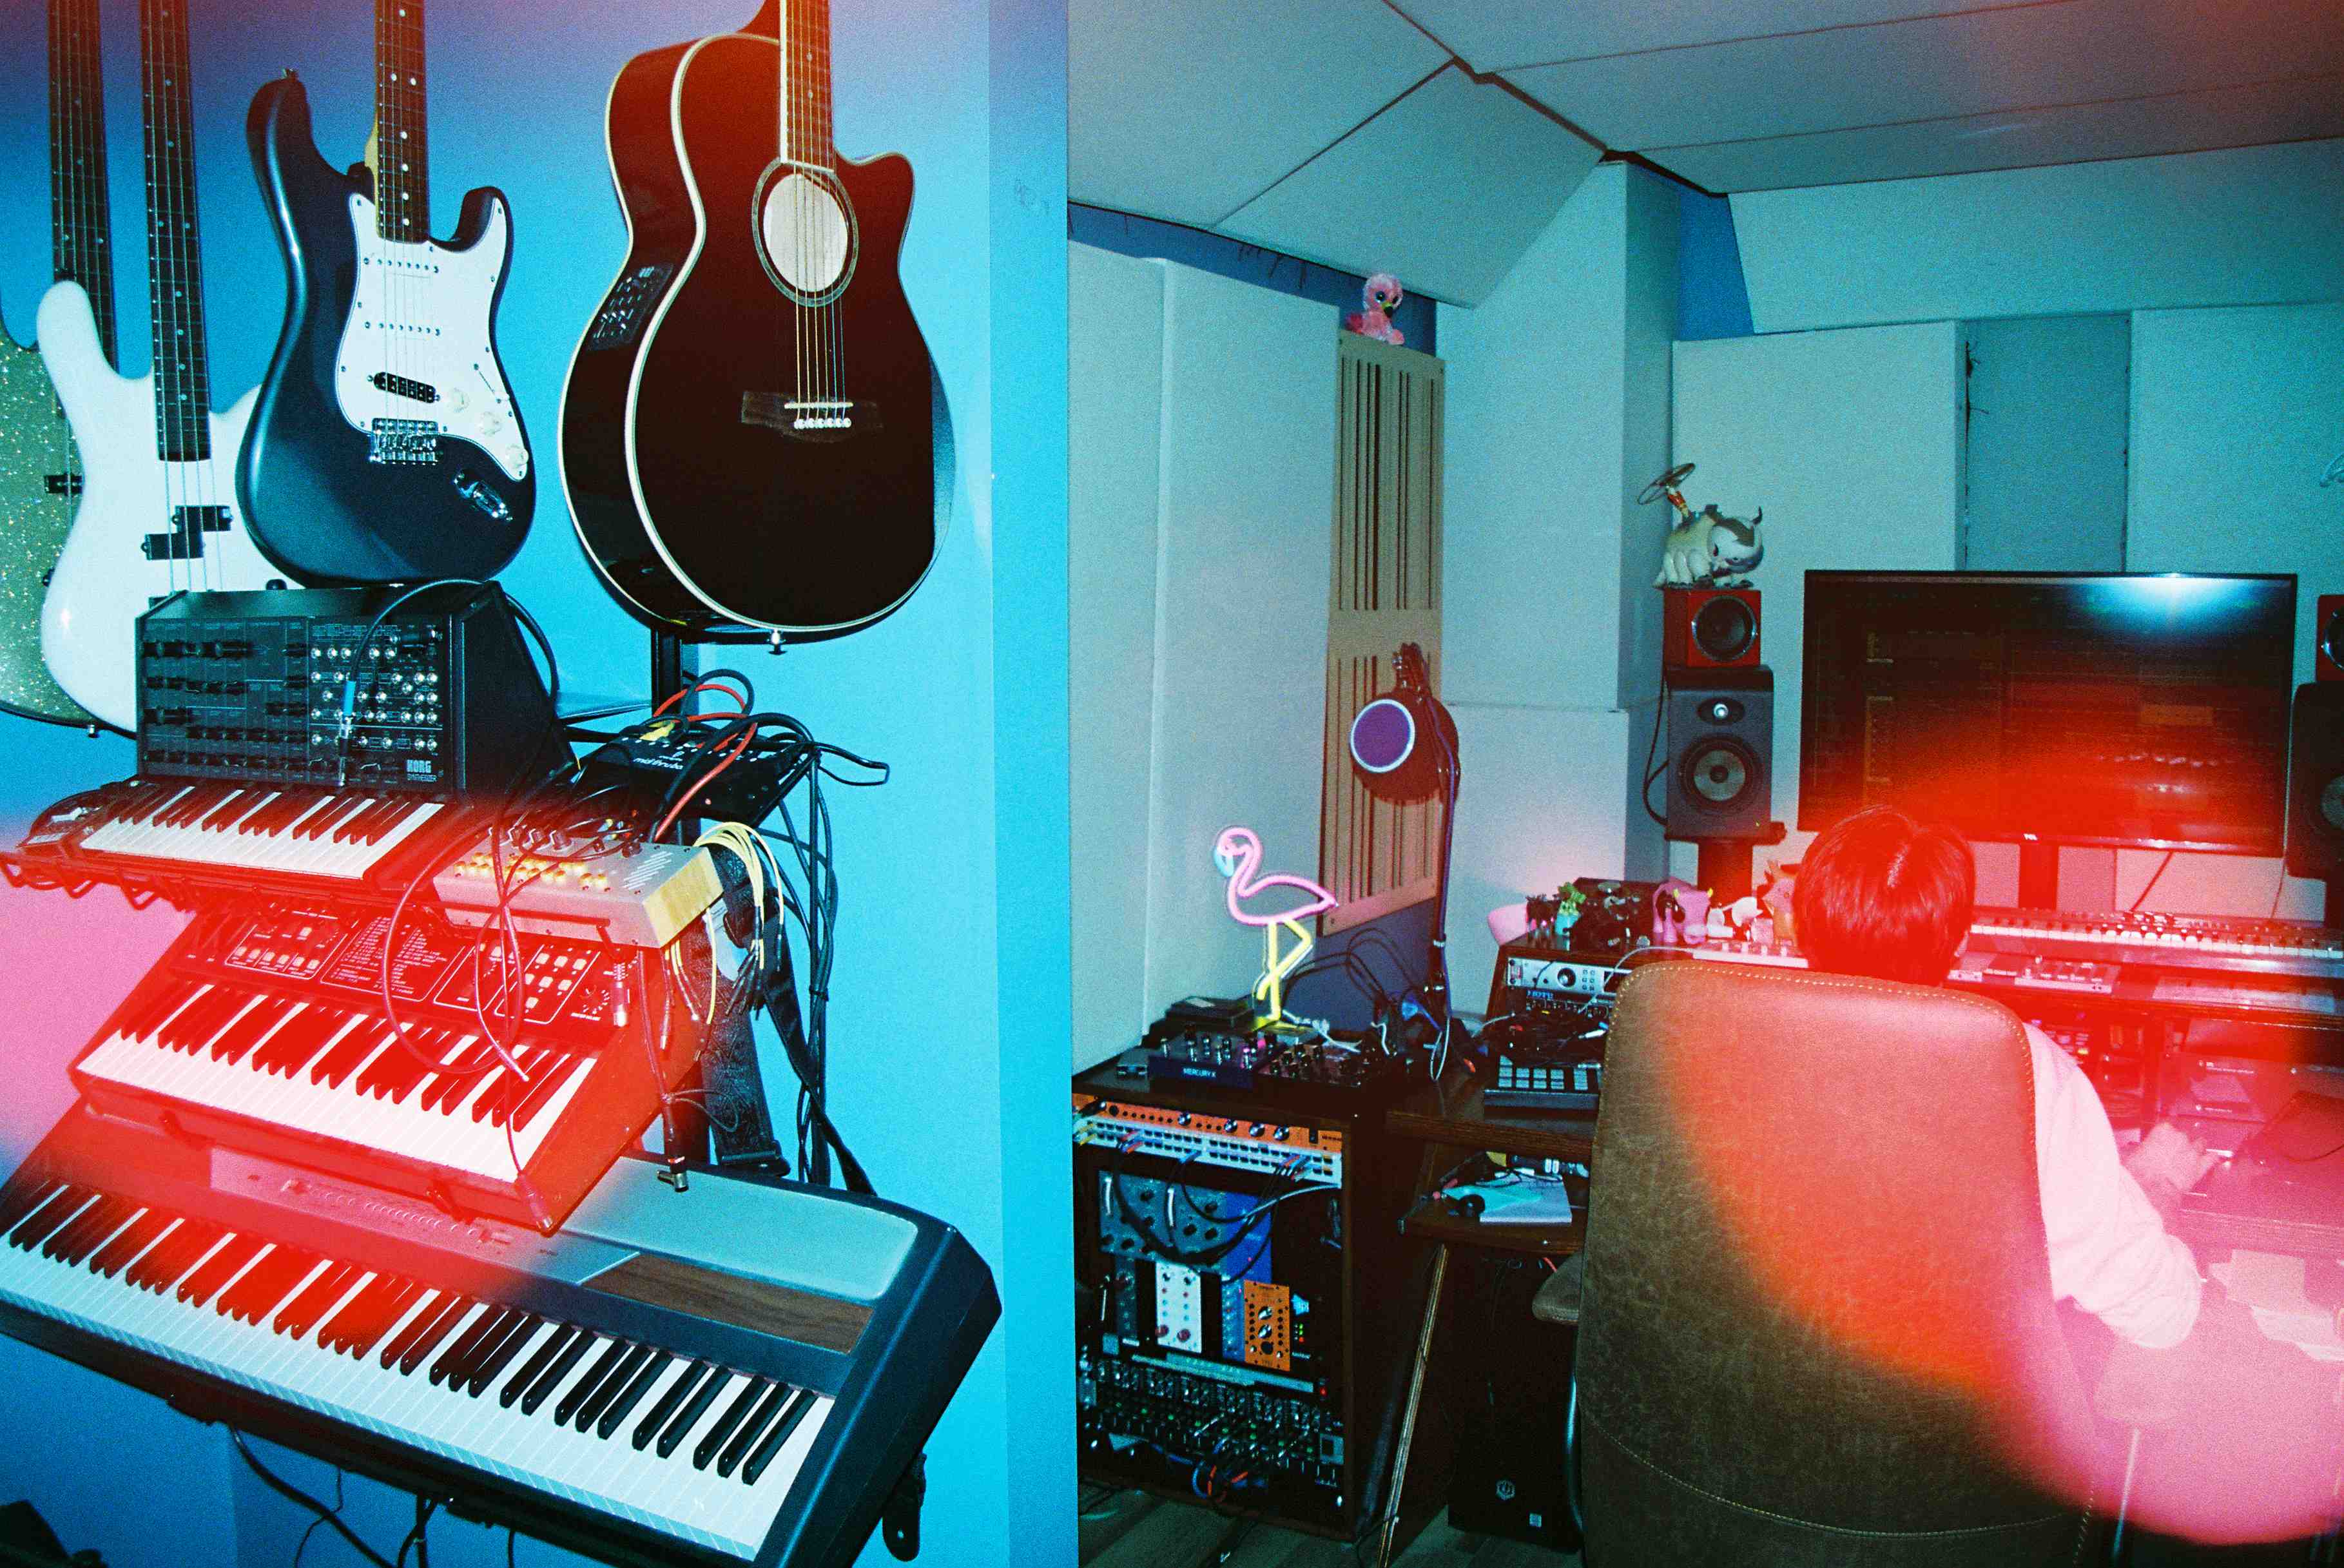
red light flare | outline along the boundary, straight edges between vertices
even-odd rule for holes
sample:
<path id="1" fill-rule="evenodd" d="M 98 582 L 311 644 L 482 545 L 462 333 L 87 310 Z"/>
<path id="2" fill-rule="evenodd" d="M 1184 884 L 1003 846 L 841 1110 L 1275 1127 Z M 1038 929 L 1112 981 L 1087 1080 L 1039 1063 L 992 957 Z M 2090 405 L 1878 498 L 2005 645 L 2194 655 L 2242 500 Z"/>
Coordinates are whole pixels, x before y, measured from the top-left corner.
<path id="1" fill-rule="evenodd" d="M 1985 1128 L 2032 1127 L 2031 1081 L 2022 1056 L 1997 1082 L 1976 1082 L 1947 1059 L 1869 1078 L 1861 1101 L 1814 1093 L 1805 1082 L 1754 1083 L 1735 1035 L 1746 1023 L 1721 1006 L 1694 1042 L 1640 1068 L 1615 1048 L 1606 1082 L 1607 1134 L 1632 1095 L 1650 1097 L 1639 1116 L 1640 1170 L 1676 1170 L 1678 1187 L 1622 1195 L 1598 1172 L 1598 1205 L 1625 1225 L 1687 1227 L 1705 1240 L 1690 1271 L 1662 1287 L 1672 1333 L 1695 1339 L 1688 1376 L 1712 1375 L 1713 1350 L 1743 1340 L 1754 1321 L 1801 1349 L 1777 1367 L 1751 1357 L 1756 1419 L 1786 1392 L 1816 1394 L 1813 1416 L 1828 1423 L 1824 1400 L 1846 1400 L 1997 1459 L 2005 1471 L 2052 1497 L 2112 1512 L 2124 1434 L 2076 1421 L 2086 1383 L 2071 1342 L 2095 1360 L 2096 1322 L 2080 1336 L 2061 1334 L 2043 1253 L 2002 1243 L 2024 1231 L 2038 1189 L 2025 1163 L 1991 1161 L 1975 1142 L 1926 1136 L 1951 1118 Z M 2281 1540 L 2319 1533 L 2339 1517 L 2339 1372 L 2260 1335 L 2249 1316 L 2209 1282 L 2200 1326 L 2169 1369 L 2182 1382 L 2180 1421 L 2144 1435 L 2130 1516 L 2167 1534 L 2218 1543 Z M 1691 1419 L 1733 1427 L 1731 1390 Z M 1930 1056 L 1933 1041 L 1880 1039 L 1867 1047 Z M 1601 1241 L 1591 1263 L 1591 1290 L 1601 1292 Z M 1998 1300 L 2034 1303 L 2026 1312 L 1995 1311 Z"/>

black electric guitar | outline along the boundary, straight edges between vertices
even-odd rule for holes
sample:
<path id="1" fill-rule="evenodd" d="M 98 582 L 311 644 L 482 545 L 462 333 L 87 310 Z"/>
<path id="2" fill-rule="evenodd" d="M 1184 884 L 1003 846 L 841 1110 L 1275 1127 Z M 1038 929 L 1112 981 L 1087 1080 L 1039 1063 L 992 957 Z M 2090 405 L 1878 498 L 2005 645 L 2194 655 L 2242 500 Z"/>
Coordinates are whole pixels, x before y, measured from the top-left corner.
<path id="1" fill-rule="evenodd" d="M 948 408 L 894 269 L 912 197 L 912 170 L 901 156 L 843 161 L 833 147 L 828 0 L 769 0 L 745 30 L 652 51 L 630 61 L 614 83 L 608 107 L 609 154 L 631 236 L 626 261 L 573 355 L 562 408 L 562 470 L 581 544 L 611 592 L 653 624 L 687 628 L 740 622 L 795 641 L 838 635 L 871 624 L 904 602 L 932 565 L 952 504 L 953 453 Z"/>
<path id="2" fill-rule="evenodd" d="M 376 0 L 376 125 L 368 164 L 341 174 L 316 152 L 306 91 L 290 73 L 258 91 L 247 119 L 250 154 L 287 261 L 288 313 L 237 469 L 237 491 L 257 543 L 273 561 L 306 582 L 491 576 L 510 560 L 526 536 L 536 492 L 532 454 L 495 348 L 492 321 L 509 268 L 511 223 L 503 196 L 485 187 L 465 197 L 455 238 L 445 245 L 430 238 L 423 0 Z"/>

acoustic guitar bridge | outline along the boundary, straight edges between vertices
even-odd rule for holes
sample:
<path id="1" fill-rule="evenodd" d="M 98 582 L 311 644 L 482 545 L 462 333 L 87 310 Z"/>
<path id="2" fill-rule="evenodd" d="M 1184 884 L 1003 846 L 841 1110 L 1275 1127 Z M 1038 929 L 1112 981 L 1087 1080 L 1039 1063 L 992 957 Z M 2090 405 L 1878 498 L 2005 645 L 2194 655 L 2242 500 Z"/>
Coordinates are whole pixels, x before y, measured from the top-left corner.
<path id="1" fill-rule="evenodd" d="M 795 439 L 818 441 L 843 440 L 858 432 L 868 433 L 880 428 L 877 405 L 869 401 L 837 399 L 793 399 L 772 392 L 747 391 L 742 396 L 742 423 L 771 429 Z"/>

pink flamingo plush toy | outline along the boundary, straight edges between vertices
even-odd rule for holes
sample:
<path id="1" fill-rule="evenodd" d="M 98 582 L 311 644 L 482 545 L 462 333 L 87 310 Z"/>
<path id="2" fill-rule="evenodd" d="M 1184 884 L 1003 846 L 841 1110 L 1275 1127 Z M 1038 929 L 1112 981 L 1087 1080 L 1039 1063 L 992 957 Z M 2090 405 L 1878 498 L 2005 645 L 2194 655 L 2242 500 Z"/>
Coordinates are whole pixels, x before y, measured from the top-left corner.
<path id="1" fill-rule="evenodd" d="M 1234 825 L 1220 833 L 1215 849 L 1216 865 L 1228 880 L 1227 903 L 1230 916 L 1242 925 L 1260 927 L 1264 935 L 1264 970 L 1252 993 L 1257 1002 L 1258 1025 L 1266 1027 L 1283 1018 L 1283 981 L 1306 958 L 1314 940 L 1299 921 L 1335 906 L 1337 900 L 1327 889 L 1302 876 L 1288 874 L 1258 875 L 1263 852 L 1258 835 L 1248 828 Z M 1289 908 L 1250 912 L 1240 905 L 1274 887 L 1290 887 L 1308 895 L 1307 901 Z M 1281 951 L 1280 927 L 1292 935 L 1295 946 Z"/>

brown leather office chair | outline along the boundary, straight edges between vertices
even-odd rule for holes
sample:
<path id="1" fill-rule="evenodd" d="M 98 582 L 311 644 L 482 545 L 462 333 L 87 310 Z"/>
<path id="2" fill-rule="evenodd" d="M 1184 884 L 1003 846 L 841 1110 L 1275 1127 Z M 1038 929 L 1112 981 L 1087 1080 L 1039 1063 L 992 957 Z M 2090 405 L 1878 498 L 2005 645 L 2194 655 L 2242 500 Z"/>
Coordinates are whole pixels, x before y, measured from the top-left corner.
<path id="1" fill-rule="evenodd" d="M 1622 990 L 1607 1053 L 1581 1313 L 1576 1420 L 1589 1568 L 1722 1563 L 1990 1568 L 2085 1560 L 2096 1433 L 2055 1314 L 2037 1189 L 2029 1051 L 2017 1019 L 1993 1003 L 1954 993 L 1843 976 L 1669 961 L 1639 971 Z"/>

